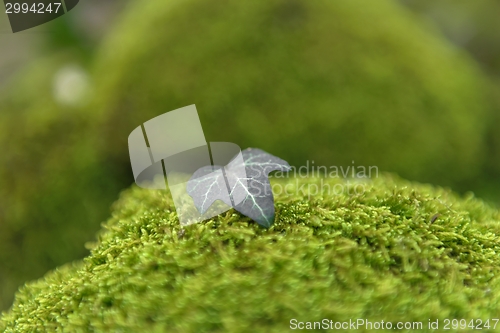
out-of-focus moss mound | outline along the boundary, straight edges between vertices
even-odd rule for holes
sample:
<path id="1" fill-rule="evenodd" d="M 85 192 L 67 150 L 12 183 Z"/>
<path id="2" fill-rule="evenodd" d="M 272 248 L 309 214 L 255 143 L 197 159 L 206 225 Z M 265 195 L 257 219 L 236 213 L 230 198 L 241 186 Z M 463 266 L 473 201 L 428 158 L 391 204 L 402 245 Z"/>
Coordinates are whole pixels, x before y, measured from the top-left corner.
<path id="1" fill-rule="evenodd" d="M 320 164 L 351 165 L 353 160 L 361 165 L 377 165 L 383 170 L 395 171 L 408 178 L 442 184 L 450 184 L 460 189 L 462 183 L 475 177 L 484 158 L 483 128 L 488 121 L 489 104 L 484 80 L 473 61 L 429 30 L 407 11 L 391 1 L 308 1 L 292 0 L 207 2 L 199 0 L 167 1 L 154 0 L 131 4 L 125 17 L 104 44 L 96 66 L 99 101 L 96 108 L 105 114 L 104 140 L 111 159 L 119 165 L 128 164 L 126 145 L 127 134 L 142 122 L 165 112 L 193 103 L 197 105 L 208 140 L 236 142 L 242 147 L 255 146 L 287 158 L 292 165 L 304 165 L 307 159 Z"/>
<path id="2" fill-rule="evenodd" d="M 454 43 L 464 48 L 470 53 L 485 67 L 489 74 L 500 77 L 500 45 L 497 33 L 500 29 L 500 23 L 497 14 L 500 10 L 500 3 L 495 0 L 471 1 L 462 1 L 444 0 L 439 2 L 430 0 L 401 0 L 401 2 L 426 19 L 440 28 L 444 35 Z"/>
<path id="3" fill-rule="evenodd" d="M 487 140 L 487 160 L 481 178 L 474 181 L 478 189 L 477 193 L 483 198 L 487 198 L 500 205 L 500 194 L 498 188 L 500 181 L 500 137 L 498 129 L 500 122 L 500 45 L 498 35 L 500 28 L 500 21 L 497 14 L 500 10 L 500 2 L 495 0 L 473 1 L 463 1 L 445 0 L 441 1 L 425 0 L 400 0 L 406 5 L 416 12 L 429 23 L 433 23 L 453 43 L 466 50 L 477 60 L 484 70 L 496 83 L 492 93 L 496 99 L 496 111 L 494 111 L 494 118 L 489 121 Z"/>
<path id="4" fill-rule="evenodd" d="M 91 238 L 100 224 L 109 214 L 109 207 L 120 189 L 115 178 L 108 177 L 114 173 L 99 161 L 96 147 L 88 133 L 93 121 L 86 116 L 83 106 L 68 107 L 60 104 L 54 96 L 54 80 L 62 68 L 78 62 L 74 54 L 58 54 L 38 61 L 24 70 L 5 88 L 0 97 L 0 208 L 0 308 L 5 309 L 11 305 L 15 291 L 26 281 L 40 277 L 48 270 L 69 261 L 84 257 L 88 252 L 82 244 Z"/>
<path id="5" fill-rule="evenodd" d="M 273 181 L 275 193 L 281 192 L 277 185 L 286 186 L 289 195 L 276 195 L 276 223 L 268 230 L 232 211 L 202 223 L 180 228 L 171 198 L 163 191 L 149 191 L 134 187 L 123 194 L 90 256 L 82 262 L 64 267 L 21 289 L 11 310 L 2 317 L 1 325 L 5 332 L 201 332 L 216 331 L 287 332 L 292 317 L 301 321 L 319 321 L 326 318 L 336 321 L 363 318 L 373 321 L 422 321 L 425 326 L 430 318 L 494 318 L 500 311 L 500 213 L 472 196 L 460 198 L 450 191 L 383 176 L 353 188 L 337 179 L 297 179 Z M 338 183 L 346 187 L 335 187 L 336 195 L 315 194 L 318 186 L 325 191 Z"/>

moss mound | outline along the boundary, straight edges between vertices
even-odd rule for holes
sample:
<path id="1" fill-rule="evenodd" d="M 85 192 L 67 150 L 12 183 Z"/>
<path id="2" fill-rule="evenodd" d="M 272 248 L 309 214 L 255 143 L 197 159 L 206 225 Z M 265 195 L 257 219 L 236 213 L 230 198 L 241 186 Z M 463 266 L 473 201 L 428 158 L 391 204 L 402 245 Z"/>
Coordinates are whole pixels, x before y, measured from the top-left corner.
<path id="1" fill-rule="evenodd" d="M 454 43 L 460 45 L 473 55 L 487 70 L 491 74 L 500 76 L 500 46 L 497 42 L 497 38 L 495 31 L 500 30 L 500 24 L 495 13 L 500 10 L 500 4 L 494 0 L 488 0 L 477 2 L 460 2 L 445 0 L 438 3 L 430 0 L 404 0 L 403 3 L 414 11 L 439 27 L 443 34 Z"/>
<path id="2" fill-rule="evenodd" d="M 283 157 L 296 165 L 303 165 L 306 159 L 322 164 L 372 165 L 399 172 L 411 178 L 458 184 L 458 180 L 475 175 L 482 156 L 482 129 L 488 107 L 482 99 L 483 80 L 469 60 L 424 29 L 406 11 L 389 1 L 355 3 L 350 1 L 222 1 L 209 4 L 199 0 L 170 1 L 152 0 L 131 5 L 111 36 L 105 40 L 95 70 L 97 100 L 89 107 L 65 108 L 53 101 L 53 77 L 62 64 L 75 61 L 73 55 L 52 58 L 29 68 L 0 97 L 0 282 L 0 306 L 6 308 L 19 284 L 42 275 L 48 269 L 86 255 L 81 244 L 93 234 L 117 192 L 132 182 L 126 140 L 130 131 L 146 120 L 164 112 L 193 103 L 198 104 L 208 141 L 232 141 L 243 147 L 256 146 Z"/>
<path id="3" fill-rule="evenodd" d="M 73 54 L 58 54 L 38 61 L 29 66 L 12 81 L 0 97 L 0 208 L 0 309 L 5 309 L 11 305 L 15 291 L 26 281 L 38 278 L 49 270 L 69 261 L 82 258 L 89 253 L 82 244 L 93 236 L 100 223 L 109 216 L 109 207 L 122 187 L 118 186 L 116 178 L 108 177 L 114 172 L 99 162 L 96 145 L 88 134 L 93 121 L 87 117 L 82 106 L 68 107 L 57 102 L 53 92 L 55 78 L 61 70 L 78 62 Z"/>
<path id="4" fill-rule="evenodd" d="M 21 289 L 11 310 L 3 315 L 1 323 L 6 332 L 38 332 L 49 331 L 72 332 L 153 332 L 264 331 L 282 332 L 288 330 L 292 318 L 302 321 L 319 321 L 326 318 L 336 321 L 363 318 L 373 321 L 398 322 L 403 320 L 427 322 L 429 318 L 494 318 L 500 308 L 500 212 L 472 197 L 460 198 L 450 191 L 391 178 L 385 176 L 366 183 L 347 185 L 337 179 L 297 179 L 273 181 L 274 186 L 289 184 L 286 191 L 297 194 L 276 196 L 277 217 L 273 227 L 265 229 L 232 211 L 208 221 L 181 229 L 169 196 L 164 191 L 149 191 L 137 188 L 126 191 L 114 207 L 114 211 L 90 256 L 82 262 L 67 266 L 50 273 L 42 280 L 29 284 Z M 324 189 L 339 184 L 345 186 L 343 192 L 336 195 L 315 194 L 314 184 Z"/>
<path id="5" fill-rule="evenodd" d="M 380 169 L 397 172 L 405 178 L 460 187 L 460 182 L 475 177 L 484 158 L 483 136 L 489 108 L 484 79 L 474 63 L 431 31 L 393 1 L 305 1 L 299 0 L 245 1 L 219 1 L 209 4 L 202 0 L 154 1 L 133 4 L 103 45 L 96 66 L 100 97 L 97 109 L 104 109 L 105 125 L 100 134 L 117 168 L 128 167 L 126 135 L 139 124 L 157 115 L 186 105 L 197 104 L 208 140 L 236 142 L 242 147 L 255 146 L 287 158 L 292 165 L 304 165 L 307 160 L 322 164 L 351 165 L 352 161 L 362 165 L 377 165 Z"/>

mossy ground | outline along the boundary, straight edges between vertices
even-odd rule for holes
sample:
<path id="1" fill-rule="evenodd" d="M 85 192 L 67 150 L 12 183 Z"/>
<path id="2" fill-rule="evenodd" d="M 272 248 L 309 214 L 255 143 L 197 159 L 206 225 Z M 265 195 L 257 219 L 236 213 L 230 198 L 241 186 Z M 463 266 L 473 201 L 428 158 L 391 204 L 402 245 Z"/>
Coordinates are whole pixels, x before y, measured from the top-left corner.
<path id="1" fill-rule="evenodd" d="M 389 321 L 427 321 L 434 318 L 493 318 L 499 314 L 500 304 L 500 213 L 470 195 L 462 198 L 445 189 L 405 181 L 386 175 L 365 183 L 366 191 L 348 194 L 326 195 L 307 193 L 309 184 L 345 184 L 339 179 L 305 179 L 273 180 L 273 184 L 289 185 L 287 191 L 294 195 L 276 195 L 276 223 L 268 230 L 231 210 L 211 220 L 183 228 L 179 225 L 171 199 L 166 192 L 133 188 L 123 193 L 89 257 L 83 261 L 63 267 L 50 273 L 43 279 L 29 284 L 21 289 L 11 310 L 2 317 L 1 326 L 7 332 L 265 332 L 281 332 L 289 330 L 289 320 L 313 321 L 325 318 L 338 321 L 360 318 Z"/>
<path id="2" fill-rule="evenodd" d="M 209 4 L 199 0 L 151 0 L 130 3 L 96 54 L 80 59 L 75 53 L 55 54 L 24 69 L 0 96 L 0 294 L 0 308 L 7 308 L 17 287 L 56 266 L 83 256 L 87 253 L 80 245 L 91 236 L 108 214 L 108 208 L 118 192 L 133 182 L 126 140 L 131 131 L 146 120 L 179 107 L 196 103 L 208 141 L 226 141 L 264 149 L 300 167 L 308 160 L 324 165 L 375 165 L 384 170 L 398 172 L 410 178 L 452 184 L 458 188 L 466 179 L 475 178 L 481 167 L 485 151 L 483 130 L 488 120 L 489 104 L 484 95 L 485 79 L 470 60 L 393 1 L 309 1 L 303 0 L 215 1 Z M 79 108 L 60 106 L 53 97 L 53 79 L 60 67 L 73 62 L 92 68 L 95 98 Z"/>

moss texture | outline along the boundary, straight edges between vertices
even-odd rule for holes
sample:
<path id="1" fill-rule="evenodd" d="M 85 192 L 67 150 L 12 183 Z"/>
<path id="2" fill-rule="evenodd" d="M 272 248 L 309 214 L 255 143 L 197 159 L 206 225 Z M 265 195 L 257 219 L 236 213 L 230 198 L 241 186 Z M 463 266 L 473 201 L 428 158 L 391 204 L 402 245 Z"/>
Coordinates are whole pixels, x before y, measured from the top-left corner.
<path id="1" fill-rule="evenodd" d="M 335 321 L 363 318 L 373 321 L 427 321 L 431 318 L 494 318 L 500 311 L 500 213 L 471 196 L 461 198 L 447 190 L 384 176 L 362 184 L 366 191 L 350 187 L 338 179 L 309 179 L 273 180 L 276 197 L 277 218 L 273 227 L 266 230 L 232 210 L 211 220 L 180 229 L 171 199 L 166 192 L 132 188 L 122 195 L 90 255 L 84 261 L 63 267 L 21 289 L 11 310 L 3 315 L 1 323 L 6 332 L 251 332 L 281 332 L 289 330 L 289 319 L 312 321 L 328 318 Z M 346 186 L 342 194 L 332 195 L 315 194 L 314 184 L 324 189 L 339 184 Z M 279 195 L 278 186 L 287 186 L 288 195 Z"/>
<path id="2" fill-rule="evenodd" d="M 155 0 L 133 3 L 104 44 L 97 61 L 96 70 L 100 96 L 96 109 L 104 109 L 105 125 L 102 136 L 117 165 L 127 165 L 126 135 L 139 124 L 155 116 L 186 105 L 197 104 L 208 140 L 236 142 L 242 147 L 255 146 L 287 158 L 292 165 L 303 165 L 308 160 L 321 164 L 351 165 L 352 161 L 364 165 L 378 165 L 380 169 L 397 172 L 406 178 L 460 187 L 461 183 L 476 176 L 484 159 L 484 129 L 490 108 L 483 76 L 474 63 L 393 1 L 304 1 L 298 0 L 244 1 Z"/>
<path id="3" fill-rule="evenodd" d="M 88 240 L 108 213 L 108 208 L 117 193 L 132 182 L 126 140 L 130 131 L 146 120 L 181 106 L 197 103 L 208 141 L 228 141 L 264 149 L 297 165 L 303 165 L 307 159 L 326 165 L 364 164 L 399 172 L 411 178 L 456 184 L 476 174 L 484 151 L 481 140 L 488 107 L 482 97 L 483 79 L 468 59 L 427 30 L 407 12 L 391 1 L 250 1 L 218 1 L 210 3 L 198 0 L 152 1 L 131 3 L 109 37 L 104 40 L 94 72 L 96 100 L 85 107 L 71 108 L 59 106 L 52 98 L 53 77 L 62 64 L 75 60 L 74 55 L 57 56 L 26 69 L 0 97 L 0 307 L 8 307 L 16 287 L 58 265 L 85 256 L 83 241 Z"/>

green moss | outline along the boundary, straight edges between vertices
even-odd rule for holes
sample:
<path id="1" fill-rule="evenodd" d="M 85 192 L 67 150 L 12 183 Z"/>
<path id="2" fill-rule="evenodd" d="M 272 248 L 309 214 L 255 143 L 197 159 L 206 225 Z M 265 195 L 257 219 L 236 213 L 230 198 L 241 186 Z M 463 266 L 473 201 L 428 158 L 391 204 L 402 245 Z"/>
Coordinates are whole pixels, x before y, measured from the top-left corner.
<path id="1" fill-rule="evenodd" d="M 104 109 L 105 125 L 101 132 L 110 156 L 119 167 L 127 164 L 126 135 L 139 124 L 157 115 L 186 105 L 197 104 L 208 140 L 236 142 L 242 147 L 255 146 L 285 158 L 293 165 L 304 165 L 307 160 L 326 165 L 351 165 L 352 161 L 362 165 L 377 165 L 382 170 L 394 171 L 409 179 L 451 185 L 461 190 L 464 182 L 476 177 L 484 160 L 484 129 L 490 110 L 484 78 L 473 62 L 392 1 L 234 1 L 207 2 L 199 0 L 153 1 L 133 3 L 106 41 L 97 59 L 96 74 L 100 95 L 96 110 Z"/>
<path id="2" fill-rule="evenodd" d="M 471 196 L 461 198 L 449 191 L 385 176 L 363 184 L 366 190 L 350 195 L 355 188 L 347 187 L 341 195 L 316 195 L 313 183 L 326 189 L 342 182 L 337 179 L 307 179 L 273 180 L 274 189 L 289 184 L 286 190 L 294 195 L 276 195 L 277 218 L 273 227 L 266 229 L 232 211 L 210 220 L 181 229 L 170 197 L 164 191 L 149 191 L 134 187 L 122 195 L 90 255 L 82 262 L 64 267 L 21 289 L 11 310 L 1 320 L 5 332 L 116 332 L 153 332 L 264 331 L 282 332 L 288 330 L 290 318 L 311 322 L 328 318 L 335 321 L 363 318 L 373 321 L 426 321 L 430 318 L 495 318 L 500 308 L 500 213 Z"/>
<path id="3" fill-rule="evenodd" d="M 86 115 L 83 107 L 68 107 L 57 102 L 53 93 L 54 79 L 61 68 L 78 62 L 73 54 L 60 54 L 39 60 L 26 68 L 7 87 L 0 97 L 0 184 L 0 309 L 5 309 L 11 305 L 15 291 L 26 281 L 38 278 L 50 269 L 69 261 L 81 258 L 89 253 L 82 244 L 92 237 L 99 225 L 109 214 L 109 208 L 120 189 L 116 179 L 108 176 L 114 172 L 100 163 L 93 139 L 88 133 L 93 121 Z"/>
<path id="4" fill-rule="evenodd" d="M 500 10 L 500 6 L 498 2 L 494 0 L 476 1 L 463 1 L 459 2 L 450 0 L 446 0 L 438 2 L 427 0 L 404 0 L 403 3 L 433 24 L 440 28 L 444 35 L 454 43 L 464 48 L 476 58 L 487 71 L 490 75 L 500 76 L 500 46 L 495 32 L 500 29 L 500 24 L 495 13 Z"/>
<path id="5" fill-rule="evenodd" d="M 91 236 L 108 213 L 108 207 L 120 189 L 133 182 L 126 141 L 131 130 L 152 117 L 185 105 L 196 103 L 209 141 L 227 141 L 264 149 L 299 166 L 308 160 L 325 165 L 376 165 L 382 170 L 392 170 L 413 179 L 460 185 L 462 181 L 475 176 L 483 158 L 483 125 L 488 122 L 488 104 L 483 98 L 483 79 L 470 60 L 425 29 L 408 12 L 389 1 L 224 1 L 209 3 L 199 0 L 152 1 L 131 3 L 109 37 L 104 40 L 93 75 L 95 97 L 90 106 L 64 107 L 53 101 L 53 76 L 64 63 L 78 61 L 73 55 L 57 56 L 27 68 L 0 98 L 0 305 L 3 309 L 10 304 L 15 289 L 25 281 L 40 276 L 50 268 L 84 256 L 87 251 L 80 245 Z"/>

